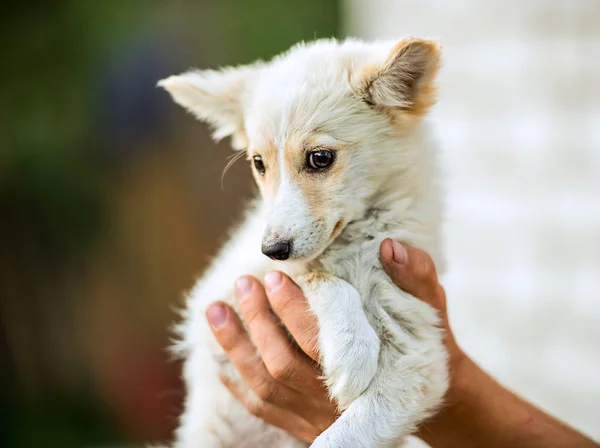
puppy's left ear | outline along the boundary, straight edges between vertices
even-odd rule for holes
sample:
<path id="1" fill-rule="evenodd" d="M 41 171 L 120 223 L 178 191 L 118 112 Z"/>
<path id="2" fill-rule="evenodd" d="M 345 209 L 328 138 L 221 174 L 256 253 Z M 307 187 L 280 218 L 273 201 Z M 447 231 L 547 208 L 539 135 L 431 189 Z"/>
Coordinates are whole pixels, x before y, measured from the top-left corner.
<path id="1" fill-rule="evenodd" d="M 362 97 L 369 105 L 385 108 L 390 108 L 416 115 L 424 115 L 436 101 L 435 76 L 440 66 L 441 48 L 436 41 L 411 38 L 400 40 L 393 48 L 387 59 L 381 66 L 368 68 L 364 76 L 362 84 Z"/>
<path id="2" fill-rule="evenodd" d="M 229 135 L 232 139 L 232 146 L 236 149 L 244 149 L 248 143 L 244 125 L 244 102 L 260 72 L 261 64 L 257 63 L 249 66 L 229 67 L 218 70 L 191 71 L 175 76 L 171 76 L 158 82 L 158 86 L 162 87 L 170 93 L 176 103 L 181 105 L 201 120 L 209 123 L 214 130 L 213 136 L 217 141 Z"/>

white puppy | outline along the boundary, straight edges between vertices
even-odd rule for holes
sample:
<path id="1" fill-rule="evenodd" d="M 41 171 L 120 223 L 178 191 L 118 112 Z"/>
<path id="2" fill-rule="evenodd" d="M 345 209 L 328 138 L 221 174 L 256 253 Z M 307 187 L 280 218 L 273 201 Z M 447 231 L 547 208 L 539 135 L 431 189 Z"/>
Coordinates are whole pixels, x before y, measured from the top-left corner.
<path id="1" fill-rule="evenodd" d="M 178 103 L 215 128 L 215 139 L 231 136 L 234 148 L 246 152 L 262 196 L 250 210 L 246 220 L 189 296 L 177 350 L 185 357 L 186 405 L 175 440 L 178 447 L 195 448 L 228 447 L 297 447 L 306 445 L 248 413 L 220 382 L 219 372 L 229 375 L 231 381 L 242 383 L 211 334 L 203 311 L 210 302 L 219 299 L 236 306 L 232 284 L 238 276 L 248 274 L 261 277 L 274 268 L 288 273 L 301 286 L 318 321 L 320 358 L 328 391 L 343 412 L 336 422 L 315 440 L 312 446 L 353 448 L 399 446 L 423 419 L 431 415 L 440 405 L 448 383 L 445 351 L 436 313 L 430 306 L 395 287 L 382 269 L 378 255 L 380 242 L 387 236 L 429 251 L 439 267 L 441 263 L 441 198 L 434 143 L 424 117 L 435 101 L 434 79 L 439 65 L 440 49 L 435 42 L 407 37 L 397 42 L 374 42 L 324 40 L 298 45 L 269 62 L 213 71 L 192 71 L 159 81 Z"/>

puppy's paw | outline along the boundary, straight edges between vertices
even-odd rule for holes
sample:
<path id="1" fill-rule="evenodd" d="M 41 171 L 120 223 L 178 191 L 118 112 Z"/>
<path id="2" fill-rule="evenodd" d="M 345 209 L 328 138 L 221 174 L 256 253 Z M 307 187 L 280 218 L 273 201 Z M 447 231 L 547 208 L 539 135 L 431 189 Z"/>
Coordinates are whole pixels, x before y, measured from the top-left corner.
<path id="1" fill-rule="evenodd" d="M 339 347 L 333 343 L 327 350 L 323 350 L 325 355 L 323 359 L 323 369 L 327 386 L 331 395 L 336 401 L 341 409 L 345 409 L 366 390 L 375 376 L 378 366 L 378 358 L 380 343 L 379 339 L 370 326 L 343 343 L 340 341 Z"/>
<path id="2" fill-rule="evenodd" d="M 300 278 L 299 282 L 319 322 L 319 346 L 325 381 L 332 397 L 335 398 L 340 408 L 344 409 L 366 390 L 377 371 L 380 340 L 366 318 L 358 291 L 349 283 L 341 279 L 327 274 L 312 273 Z"/>

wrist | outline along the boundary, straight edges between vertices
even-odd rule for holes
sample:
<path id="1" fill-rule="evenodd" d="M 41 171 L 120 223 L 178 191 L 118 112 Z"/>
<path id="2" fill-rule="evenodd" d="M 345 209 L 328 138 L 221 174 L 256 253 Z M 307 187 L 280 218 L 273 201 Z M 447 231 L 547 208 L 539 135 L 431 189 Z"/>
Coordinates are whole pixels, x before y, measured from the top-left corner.
<path id="1" fill-rule="evenodd" d="M 466 400 L 466 396 L 474 393 L 474 390 L 480 382 L 475 379 L 482 373 L 481 368 L 459 347 L 457 346 L 451 353 L 449 367 L 450 382 L 448 396 L 457 402 L 462 402 Z"/>

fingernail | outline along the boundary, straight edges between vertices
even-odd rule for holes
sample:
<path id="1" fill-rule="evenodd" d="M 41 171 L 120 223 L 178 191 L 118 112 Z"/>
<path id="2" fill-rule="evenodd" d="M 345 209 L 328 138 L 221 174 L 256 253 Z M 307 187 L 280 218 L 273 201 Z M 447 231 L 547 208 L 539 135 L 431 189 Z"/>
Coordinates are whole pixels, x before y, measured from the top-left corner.
<path id="1" fill-rule="evenodd" d="M 239 301 L 242 301 L 248 296 L 252 289 L 252 284 L 250 280 L 246 277 L 242 277 L 235 281 L 235 288 L 237 297 Z"/>
<path id="2" fill-rule="evenodd" d="M 227 319 L 227 310 L 223 305 L 219 304 L 214 304 L 209 307 L 206 312 L 207 318 L 210 324 L 214 329 L 218 329 L 222 327 Z"/>
<path id="3" fill-rule="evenodd" d="M 405 265 L 407 263 L 408 259 L 408 255 L 405 247 L 395 240 L 392 240 L 393 258 L 394 262 L 401 265 Z"/>
<path id="4" fill-rule="evenodd" d="M 265 286 L 268 291 L 268 292 L 272 292 L 276 290 L 282 283 L 282 277 L 281 273 L 277 271 L 274 271 L 267 274 L 264 279 Z"/>

